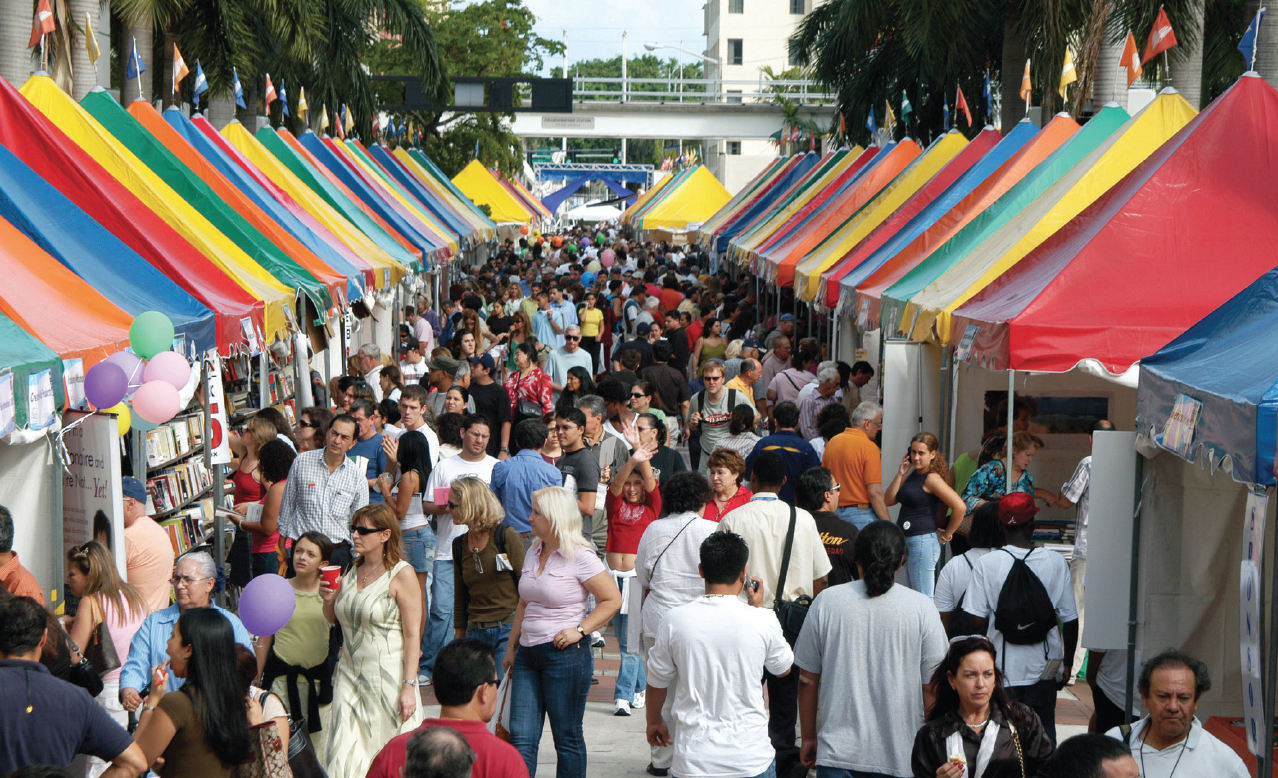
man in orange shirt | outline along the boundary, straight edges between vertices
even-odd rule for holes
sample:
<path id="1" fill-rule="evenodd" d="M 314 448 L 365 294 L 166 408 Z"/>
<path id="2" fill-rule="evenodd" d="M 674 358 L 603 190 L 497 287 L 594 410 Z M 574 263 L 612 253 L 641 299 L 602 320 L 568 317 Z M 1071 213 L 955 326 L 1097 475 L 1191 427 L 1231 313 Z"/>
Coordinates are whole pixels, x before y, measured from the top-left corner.
<path id="1" fill-rule="evenodd" d="M 139 589 L 145 601 L 147 614 L 169 607 L 170 602 L 170 579 L 173 573 L 175 555 L 169 534 L 145 513 L 147 496 L 144 485 L 136 478 L 125 476 L 122 480 L 124 530 L 126 555 L 126 574 L 128 582 Z"/>
<path id="2" fill-rule="evenodd" d="M 861 530 L 876 519 L 889 520 L 883 495 L 881 453 L 873 439 L 882 428 L 883 411 L 880 405 L 867 401 L 860 404 L 852 414 L 852 426 L 829 441 L 823 454 L 822 465 L 829 469 L 840 486 L 838 516 Z"/>
<path id="3" fill-rule="evenodd" d="M 11 512 L 5 507 L 0 505 L 0 584 L 13 595 L 31 597 L 43 606 L 45 602 L 42 588 L 31 573 L 20 564 L 17 553 L 12 550 L 14 535 L 14 526 Z"/>

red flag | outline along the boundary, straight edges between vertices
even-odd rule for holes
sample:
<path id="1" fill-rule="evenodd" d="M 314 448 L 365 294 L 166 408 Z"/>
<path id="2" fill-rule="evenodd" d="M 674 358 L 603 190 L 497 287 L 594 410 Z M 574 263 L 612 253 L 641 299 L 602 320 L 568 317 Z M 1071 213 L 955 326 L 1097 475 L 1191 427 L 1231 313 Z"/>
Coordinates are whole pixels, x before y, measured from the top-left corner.
<path id="1" fill-rule="evenodd" d="M 1127 85 L 1130 90 L 1133 83 L 1141 77 L 1143 71 L 1142 70 L 1141 64 L 1138 60 L 1138 52 L 1134 38 L 1134 34 L 1129 30 L 1126 43 L 1125 48 L 1119 63 L 1120 67 L 1126 71 L 1127 75 Z"/>
<path id="2" fill-rule="evenodd" d="M 42 36 L 49 33 L 53 33 L 56 29 L 56 23 L 48 0 L 40 0 L 34 17 L 32 33 L 29 41 L 28 48 L 33 48 L 39 44 Z"/>
<path id="3" fill-rule="evenodd" d="M 268 73 L 265 80 L 264 106 L 268 114 L 269 112 L 271 103 L 276 100 L 278 96 Z"/>
<path id="4" fill-rule="evenodd" d="M 839 131 L 840 139 L 846 139 L 846 125 L 845 116 L 840 112 L 839 119 Z"/>
<path id="5" fill-rule="evenodd" d="M 955 110 L 963 112 L 965 116 L 969 129 L 972 125 L 972 119 L 970 110 L 960 86 L 957 91 Z"/>
<path id="6" fill-rule="evenodd" d="M 1141 62 L 1142 66 L 1163 51 L 1177 45 L 1177 40 L 1164 8 L 1160 6 L 1159 13 L 1151 30 Z"/>
<path id="7" fill-rule="evenodd" d="M 815 135 L 809 135 L 809 150 L 810 152 L 815 150 Z"/>

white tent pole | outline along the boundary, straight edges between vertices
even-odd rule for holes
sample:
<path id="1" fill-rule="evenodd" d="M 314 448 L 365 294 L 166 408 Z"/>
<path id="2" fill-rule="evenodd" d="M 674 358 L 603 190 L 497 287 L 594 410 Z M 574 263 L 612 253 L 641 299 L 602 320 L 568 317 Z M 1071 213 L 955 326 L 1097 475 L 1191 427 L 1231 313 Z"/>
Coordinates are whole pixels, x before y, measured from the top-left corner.
<path id="1" fill-rule="evenodd" d="M 1012 469 L 1013 465 L 1014 449 L 1013 445 L 1014 431 L 1013 427 L 1015 415 L 1014 406 L 1014 394 L 1015 370 L 1009 368 L 1008 375 L 1006 455 L 1004 466 L 1006 483 L 1005 494 L 1010 494 L 1013 488 Z"/>

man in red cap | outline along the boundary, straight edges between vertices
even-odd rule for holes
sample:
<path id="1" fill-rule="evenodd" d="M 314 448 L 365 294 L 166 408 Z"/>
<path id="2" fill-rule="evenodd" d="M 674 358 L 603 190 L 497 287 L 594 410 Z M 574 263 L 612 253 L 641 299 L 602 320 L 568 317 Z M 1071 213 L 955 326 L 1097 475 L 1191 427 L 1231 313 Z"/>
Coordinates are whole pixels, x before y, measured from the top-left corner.
<path id="1" fill-rule="evenodd" d="M 1078 638 L 1078 621 L 1068 565 L 1060 554 L 1033 546 L 1034 518 L 1038 511 L 1033 495 L 1014 491 L 999 501 L 999 517 L 1008 541 L 1002 550 L 988 554 L 975 565 L 963 608 L 973 619 L 973 632 L 987 635 L 998 651 L 997 663 L 1004 674 L 1008 695 L 1036 711 L 1049 737 L 1056 742 L 1054 716 L 1057 690 L 1072 676 L 1072 661 Z"/>

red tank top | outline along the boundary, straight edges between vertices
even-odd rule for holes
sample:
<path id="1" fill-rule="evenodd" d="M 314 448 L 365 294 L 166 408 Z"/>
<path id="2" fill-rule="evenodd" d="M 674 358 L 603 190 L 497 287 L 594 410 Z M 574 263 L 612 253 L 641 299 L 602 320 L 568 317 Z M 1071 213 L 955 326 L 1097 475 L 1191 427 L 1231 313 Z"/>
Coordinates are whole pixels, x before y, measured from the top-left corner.
<path id="1" fill-rule="evenodd" d="M 234 487 L 234 500 L 235 504 L 244 503 L 256 503 L 261 501 L 265 494 L 265 489 L 254 477 L 251 471 L 247 472 L 237 469 L 232 475 L 231 480 Z"/>

